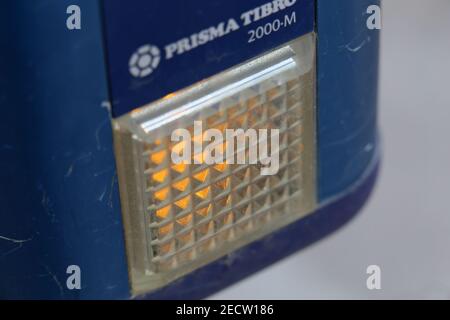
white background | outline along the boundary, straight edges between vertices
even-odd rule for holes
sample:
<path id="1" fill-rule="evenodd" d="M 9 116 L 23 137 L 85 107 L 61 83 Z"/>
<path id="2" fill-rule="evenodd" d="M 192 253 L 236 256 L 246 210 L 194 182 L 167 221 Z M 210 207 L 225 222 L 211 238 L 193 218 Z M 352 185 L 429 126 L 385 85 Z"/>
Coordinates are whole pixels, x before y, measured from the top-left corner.
<path id="1" fill-rule="evenodd" d="M 375 191 L 367 206 L 352 222 L 335 234 L 216 294 L 213 299 L 318 299 L 427 298 L 450 299 L 450 79 L 450 0 L 383 0 L 383 15 L 380 105 L 380 127 L 383 140 L 383 162 L 381 174 Z M 369 292 L 366 287 L 366 267 L 372 264 L 380 265 L 382 272 L 382 290 Z"/>

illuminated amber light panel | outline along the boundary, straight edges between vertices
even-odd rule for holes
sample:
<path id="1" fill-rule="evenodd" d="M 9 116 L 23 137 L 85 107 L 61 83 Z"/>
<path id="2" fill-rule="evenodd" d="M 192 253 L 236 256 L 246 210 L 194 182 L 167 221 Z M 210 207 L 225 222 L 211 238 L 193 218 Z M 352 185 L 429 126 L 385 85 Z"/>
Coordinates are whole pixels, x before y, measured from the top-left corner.
<path id="1" fill-rule="evenodd" d="M 178 151 L 182 142 L 172 143 L 169 136 L 164 137 L 153 143 L 144 144 L 142 157 L 145 164 L 145 194 L 146 212 L 148 216 L 152 261 L 155 273 L 169 271 L 190 262 L 246 235 L 253 230 L 263 228 L 273 220 L 290 213 L 295 202 L 289 201 L 301 192 L 302 179 L 301 166 L 303 146 L 302 135 L 303 110 L 299 91 L 301 84 L 298 78 L 279 85 L 268 82 L 263 85 L 251 89 L 250 98 L 240 101 L 239 96 L 234 97 L 234 105 L 220 107 L 219 111 L 202 120 L 204 129 L 215 128 L 225 133 L 225 129 L 267 129 L 276 128 L 280 130 L 280 169 L 275 176 L 261 176 L 259 165 L 218 164 L 214 165 L 198 164 L 173 164 L 170 156 L 173 149 Z M 192 137 L 193 142 L 201 143 L 202 137 Z M 192 158 L 201 159 L 201 154 L 193 153 Z M 193 133 L 193 126 L 185 127 Z M 263 90 L 268 85 L 272 85 L 270 89 Z"/>
<path id="2" fill-rule="evenodd" d="M 129 269 L 133 293 L 137 294 L 156 289 L 249 243 L 273 232 L 313 211 L 316 205 L 315 190 L 315 122 L 314 35 L 308 35 L 287 46 L 192 86 L 114 120 L 114 138 Z M 220 163 L 209 165 L 203 162 L 203 156 L 192 148 L 191 164 L 175 164 L 171 158 L 172 151 L 179 153 L 185 142 L 171 142 L 171 133 L 186 128 L 191 134 L 191 145 L 204 143 L 203 148 L 208 144 L 201 135 L 195 136 L 194 121 L 201 121 L 203 133 L 208 129 L 217 129 L 225 135 L 226 129 L 279 129 L 279 171 L 274 175 L 261 175 L 262 164 L 248 164 L 248 140 L 245 149 L 247 164 L 234 164 Z M 227 145 L 225 141 L 222 146 L 228 158 Z"/>

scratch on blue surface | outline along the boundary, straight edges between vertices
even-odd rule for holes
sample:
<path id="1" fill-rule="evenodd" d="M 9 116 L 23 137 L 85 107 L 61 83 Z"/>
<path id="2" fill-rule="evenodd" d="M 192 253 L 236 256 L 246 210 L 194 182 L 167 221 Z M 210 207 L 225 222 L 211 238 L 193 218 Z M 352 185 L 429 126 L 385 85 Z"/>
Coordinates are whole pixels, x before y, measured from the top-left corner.
<path id="1" fill-rule="evenodd" d="M 108 118 L 104 120 L 100 123 L 100 124 L 95 131 L 95 136 L 97 148 L 97 150 L 101 150 L 102 148 L 100 137 L 100 133 L 102 129 L 106 127 L 106 126 L 110 121 L 110 119 Z"/>
<path id="2" fill-rule="evenodd" d="M 361 49 L 369 42 L 370 42 L 370 37 L 367 37 L 369 38 L 363 40 L 360 44 L 355 47 L 351 47 L 351 45 L 350 43 L 345 46 L 346 49 L 351 52 L 354 53 L 358 52 Z"/>
<path id="3" fill-rule="evenodd" d="M 3 253 L 2 252 L 1 258 L 5 257 L 17 251 L 23 247 L 24 243 L 31 241 L 33 239 L 32 237 L 25 239 L 16 239 L 8 237 L 2 236 L 0 234 L 0 240 L 1 240 L 13 243 L 13 244 L 17 244 L 17 246 L 15 246 L 11 249 Z"/>
<path id="4" fill-rule="evenodd" d="M 86 153 L 82 154 L 73 161 L 68 168 L 68 169 L 64 177 L 67 178 L 69 178 L 72 174 L 77 163 L 83 162 L 91 160 L 92 156 L 92 152 L 88 152 L 90 153 Z"/>
<path id="5" fill-rule="evenodd" d="M 51 222 L 53 223 L 56 221 L 56 217 L 54 212 L 53 211 L 53 203 L 50 199 L 47 193 L 47 192 L 42 184 L 39 184 L 38 186 L 38 190 L 41 191 L 42 195 L 41 203 L 43 207 L 46 214 L 51 218 Z"/>

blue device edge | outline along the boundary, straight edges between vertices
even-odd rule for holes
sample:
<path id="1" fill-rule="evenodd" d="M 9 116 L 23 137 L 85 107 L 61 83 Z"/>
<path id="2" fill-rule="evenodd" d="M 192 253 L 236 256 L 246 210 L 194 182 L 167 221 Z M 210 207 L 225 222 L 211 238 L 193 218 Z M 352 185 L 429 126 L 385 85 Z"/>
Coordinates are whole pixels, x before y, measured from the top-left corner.
<path id="1" fill-rule="evenodd" d="M 379 159 L 375 158 L 368 171 L 352 190 L 343 196 L 332 201 L 306 217 L 295 222 L 216 261 L 202 268 L 197 270 L 165 287 L 154 292 L 136 297 L 136 299 L 171 299 L 175 300 L 190 299 L 203 299 L 265 268 L 282 259 L 287 257 L 329 235 L 342 227 L 354 217 L 366 203 L 375 185 L 379 169 Z"/>
<path id="2" fill-rule="evenodd" d="M 0 75 L 0 105 L 3 113 L 0 119 L 0 166 L 1 172 L 0 221 L 0 298 L 86 299 L 130 299 L 127 268 L 109 113 L 101 104 L 109 100 L 99 20 L 98 2 L 86 0 L 48 2 L 44 7 L 21 0 L 6 0 L 0 4 L 0 48 L 7 48 L 0 55 L 0 66 L 5 72 Z M 319 38 L 318 49 L 319 193 L 319 200 L 326 201 L 359 180 L 376 157 L 376 102 L 378 59 L 378 36 L 367 31 L 355 34 L 355 23 L 362 23 L 366 6 L 380 1 L 352 0 L 340 5 L 319 0 L 317 14 Z M 269 236 L 275 246 L 304 232 L 303 236 L 274 250 L 262 246 L 265 240 L 257 241 L 239 251 L 240 257 L 248 249 L 248 255 L 258 249 L 261 259 L 237 260 L 233 274 L 215 281 L 214 274 L 228 258 L 221 259 L 158 291 L 138 298 L 197 298 L 204 297 L 258 270 L 332 232 L 353 217 L 367 199 L 374 184 L 377 170 L 373 170 L 358 189 L 307 217 Z M 64 28 L 66 16 L 62 13 L 71 3 L 85 7 L 86 29 L 70 35 Z M 65 288 L 66 270 L 69 264 L 81 265 L 83 281 L 82 290 L 69 290 Z M 338 126 L 330 115 L 344 119 L 346 126 Z M 336 101 L 335 96 L 326 93 L 343 91 L 344 96 Z M 355 14 L 362 19 L 353 20 L 347 17 Z M 360 51 L 351 52 L 366 40 Z M 331 213 L 341 210 L 338 218 Z M 15 37 L 10 33 L 11 27 L 15 28 Z M 81 123 L 84 130 L 77 132 Z"/>

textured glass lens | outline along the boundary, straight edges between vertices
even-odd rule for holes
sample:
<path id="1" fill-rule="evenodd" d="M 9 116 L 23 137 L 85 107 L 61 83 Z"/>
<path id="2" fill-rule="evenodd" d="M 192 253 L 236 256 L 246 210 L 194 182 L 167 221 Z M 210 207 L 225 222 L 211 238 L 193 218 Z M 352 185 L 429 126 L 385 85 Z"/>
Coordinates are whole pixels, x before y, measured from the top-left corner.
<path id="1" fill-rule="evenodd" d="M 116 155 L 131 282 L 134 294 L 152 290 L 213 261 L 302 217 L 313 210 L 315 203 L 315 183 L 314 36 L 301 37 L 297 42 L 194 85 L 114 120 Z M 211 161 L 205 151 L 214 144 L 214 157 L 223 161 Z M 275 170 L 263 173 L 273 159 L 277 165 Z M 267 134 L 263 140 L 262 132 L 275 132 L 277 140 Z M 229 131 L 245 133 L 228 139 Z M 183 161 L 174 161 L 174 155 L 184 154 Z M 210 132 L 225 139 L 221 140 L 210 139 Z M 173 139 L 181 135 L 188 136 L 188 139 Z"/>
<path id="2" fill-rule="evenodd" d="M 262 176 L 259 164 L 173 164 L 170 156 L 183 142 L 173 143 L 170 136 L 162 137 L 153 143 L 143 143 L 142 160 L 144 164 L 146 214 L 149 220 L 149 228 L 152 257 L 156 272 L 171 270 L 218 249 L 270 223 L 272 219 L 278 219 L 283 215 L 289 215 L 292 210 L 298 210 L 298 204 L 295 200 L 301 191 L 302 179 L 302 155 L 304 148 L 302 136 L 303 124 L 303 107 L 301 99 L 301 83 L 299 78 L 279 84 L 269 80 L 256 87 L 251 88 L 252 92 L 242 95 L 249 98 L 241 100 L 239 95 L 230 97 L 229 101 L 217 107 L 217 112 L 201 120 L 203 129 L 216 128 L 224 134 L 226 129 L 260 129 L 276 128 L 280 130 L 279 161 L 279 171 L 273 176 Z M 201 143 L 205 139 L 194 135 L 194 129 L 192 125 L 184 127 L 192 133 L 192 144 Z M 192 152 L 192 161 L 202 162 L 202 153 Z M 224 141 L 223 151 L 227 149 Z"/>

